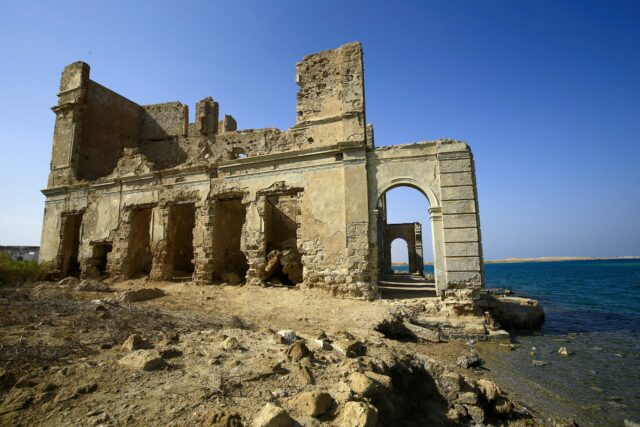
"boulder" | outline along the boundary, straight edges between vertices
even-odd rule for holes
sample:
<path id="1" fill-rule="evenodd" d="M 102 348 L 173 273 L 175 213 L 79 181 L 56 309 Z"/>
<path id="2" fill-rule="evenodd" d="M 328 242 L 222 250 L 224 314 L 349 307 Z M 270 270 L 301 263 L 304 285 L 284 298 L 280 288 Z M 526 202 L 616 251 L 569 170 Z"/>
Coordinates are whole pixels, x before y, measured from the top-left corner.
<path id="1" fill-rule="evenodd" d="M 480 366 L 482 362 L 480 358 L 477 353 L 473 352 L 458 358 L 456 364 L 461 367 L 467 369 Z"/>
<path id="2" fill-rule="evenodd" d="M 340 413 L 336 425 L 340 427 L 376 427 L 378 416 L 378 410 L 372 405 L 361 402 L 350 401 L 345 404 Z"/>
<path id="3" fill-rule="evenodd" d="M 141 336 L 136 334 L 131 334 L 128 338 L 122 345 L 122 349 L 129 351 L 144 349 L 149 349 L 153 347 L 148 341 L 144 340 Z"/>
<path id="4" fill-rule="evenodd" d="M 364 344 L 360 341 L 353 339 L 349 340 L 344 340 L 333 343 L 333 347 L 340 353 L 348 357 L 352 358 L 364 355 L 366 352 L 366 348 Z"/>
<path id="5" fill-rule="evenodd" d="M 294 342 L 297 338 L 295 331 L 291 330 L 281 330 L 276 333 L 282 337 L 282 339 L 283 343 L 288 344 L 290 344 Z"/>
<path id="6" fill-rule="evenodd" d="M 256 416 L 253 421 L 253 427 L 290 427 L 294 425 L 294 421 L 288 413 L 282 408 L 270 403 L 267 403 Z"/>
<path id="7" fill-rule="evenodd" d="M 495 400 L 501 396 L 501 391 L 495 382 L 482 378 L 476 382 L 478 388 L 488 401 L 491 402 Z"/>
<path id="8" fill-rule="evenodd" d="M 117 300 L 121 302 L 138 302 L 158 298 L 163 296 L 166 294 L 161 289 L 155 288 L 139 288 L 141 289 L 129 290 L 122 292 L 117 295 Z"/>
<path id="9" fill-rule="evenodd" d="M 78 291 L 93 292 L 112 292 L 108 284 L 99 281 L 88 279 L 86 279 L 81 281 L 75 289 Z"/>
<path id="10" fill-rule="evenodd" d="M 308 392 L 302 393 L 289 400 L 289 404 L 294 412 L 304 416 L 317 417 L 326 413 L 332 406 L 333 400 L 330 393 L 314 391 L 312 392 Z"/>
<path id="11" fill-rule="evenodd" d="M 567 357 L 573 354 L 574 353 L 567 349 L 567 347 L 561 347 L 558 349 L 558 353 L 563 356 L 566 357 Z"/>
<path id="12" fill-rule="evenodd" d="M 524 330 L 538 328 L 544 321 L 545 316 L 543 310 L 538 301 L 532 299 L 516 297 L 499 297 L 491 295 L 488 300 L 491 316 L 501 324 L 505 329 L 517 329 Z"/>
<path id="13" fill-rule="evenodd" d="M 300 341 L 296 341 L 287 349 L 285 353 L 289 359 L 295 362 L 299 361 L 310 354 L 310 351 L 304 343 Z"/>
<path id="14" fill-rule="evenodd" d="M 239 341 L 234 337 L 227 337 L 220 343 L 220 347 L 225 350 L 232 351 L 241 349 L 241 347 Z"/>
<path id="15" fill-rule="evenodd" d="M 391 378 L 387 376 L 378 374 L 372 372 L 360 373 L 356 372 L 350 375 L 350 388 L 355 393 L 365 397 L 369 397 L 380 394 L 381 394 L 392 389 Z"/>
<path id="16" fill-rule="evenodd" d="M 68 276 L 60 280 L 57 284 L 61 286 L 75 287 L 75 286 L 79 284 L 80 280 L 77 278 L 72 276 Z"/>
<path id="17" fill-rule="evenodd" d="M 150 371 L 157 370 L 164 366 L 164 361 L 160 355 L 157 352 L 148 350 L 135 350 L 118 361 L 118 363 L 131 369 L 137 370 Z"/>

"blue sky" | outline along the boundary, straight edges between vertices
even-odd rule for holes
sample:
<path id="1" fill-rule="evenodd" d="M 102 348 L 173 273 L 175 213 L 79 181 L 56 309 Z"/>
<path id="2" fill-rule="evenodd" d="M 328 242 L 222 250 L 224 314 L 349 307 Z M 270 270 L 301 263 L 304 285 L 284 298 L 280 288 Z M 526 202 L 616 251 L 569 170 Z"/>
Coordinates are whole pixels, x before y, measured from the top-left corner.
<path id="1" fill-rule="evenodd" d="M 567 255 L 598 256 L 640 255 L 640 1 L 418 1 L 414 2 L 332 1 L 222 1 L 108 1 L 0 1 L 0 201 L 0 244 L 39 244 L 44 197 L 38 191 L 46 185 L 54 120 L 50 107 L 55 105 L 60 73 L 66 64 L 82 59 L 92 65 L 91 78 L 141 104 L 178 100 L 191 106 L 209 94 L 221 103 L 222 113 L 233 114 L 241 128 L 290 127 L 295 121 L 295 63 L 305 55 L 358 39 L 365 50 L 367 118 L 375 127 L 377 145 L 398 144 L 449 137 L 469 142 L 475 154 L 485 258 Z M 428 222 L 420 201 L 401 191 L 394 197 L 391 220 Z"/>

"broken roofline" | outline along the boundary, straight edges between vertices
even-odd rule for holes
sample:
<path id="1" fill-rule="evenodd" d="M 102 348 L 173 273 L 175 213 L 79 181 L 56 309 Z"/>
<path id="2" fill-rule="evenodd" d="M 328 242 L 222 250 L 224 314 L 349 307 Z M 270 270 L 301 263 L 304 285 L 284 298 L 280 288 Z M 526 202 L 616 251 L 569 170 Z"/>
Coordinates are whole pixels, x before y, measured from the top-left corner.
<path id="1" fill-rule="evenodd" d="M 296 67 L 298 86 L 295 125 L 288 130 L 267 129 L 239 130 L 231 115 L 219 121 L 219 105 L 209 96 L 196 104 L 196 123 L 188 123 L 187 107 L 177 102 L 140 106 L 89 79 L 90 69 L 84 62 L 68 65 L 62 75 L 53 144 L 51 167 L 46 195 L 41 260 L 66 275 L 70 266 L 80 265 L 80 276 L 107 274 L 120 278 L 149 270 L 153 279 L 171 279 L 178 271 L 193 268 L 192 279 L 201 284 L 236 276 L 250 284 L 262 284 L 288 269 L 298 286 L 323 288 L 335 294 L 370 298 L 376 296 L 378 272 L 386 266 L 382 249 L 387 243 L 384 229 L 378 226 L 382 213 L 377 203 L 385 192 L 398 186 L 410 186 L 422 192 L 429 199 L 435 260 L 435 282 L 439 294 L 461 289 L 476 290 L 482 286 L 482 255 L 473 157 L 467 143 L 447 140 L 374 148 L 373 126 L 366 124 L 362 51 L 359 42 L 305 57 Z M 151 254 L 151 266 L 131 267 L 139 253 Z M 187 202 L 192 206 L 187 219 L 176 207 Z M 135 212 L 143 207 L 150 209 L 149 215 L 135 217 Z M 65 219 L 76 214 L 67 231 Z M 220 257 L 226 252 L 236 254 L 229 260 Z M 221 241 L 234 242 L 223 248 Z M 236 225 L 223 227 L 221 221 Z M 135 238 L 142 233 L 150 239 Z M 103 242 L 99 248 L 91 242 Z"/>

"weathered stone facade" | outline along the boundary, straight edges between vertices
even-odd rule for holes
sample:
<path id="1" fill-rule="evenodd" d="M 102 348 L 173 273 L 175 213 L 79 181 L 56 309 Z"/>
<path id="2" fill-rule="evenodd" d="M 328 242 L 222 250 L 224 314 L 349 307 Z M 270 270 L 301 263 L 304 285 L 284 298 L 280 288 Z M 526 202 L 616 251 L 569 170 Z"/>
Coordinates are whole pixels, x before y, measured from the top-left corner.
<path id="1" fill-rule="evenodd" d="M 362 49 L 358 42 L 308 56 L 297 65 L 297 123 L 286 132 L 274 128 L 238 130 L 236 121 L 229 114 L 220 119 L 219 105 L 209 96 L 196 104 L 195 124 L 188 121 L 188 107 L 178 102 L 141 106 L 90 80 L 88 64 L 72 63 L 63 70 L 57 107 L 51 166 L 47 189 L 40 261 L 49 263 L 63 275 L 76 274 L 89 276 L 109 274 L 116 278 L 147 276 L 157 280 L 190 279 L 198 283 L 243 282 L 252 285 L 271 283 L 323 288 L 335 294 L 369 298 L 377 295 L 381 236 L 385 191 L 398 186 L 411 186 L 428 197 L 432 223 L 436 288 L 441 292 L 450 289 L 479 289 L 482 285 L 482 254 L 474 166 L 471 152 L 466 143 L 448 140 L 375 148 L 372 127 L 366 124 Z"/>

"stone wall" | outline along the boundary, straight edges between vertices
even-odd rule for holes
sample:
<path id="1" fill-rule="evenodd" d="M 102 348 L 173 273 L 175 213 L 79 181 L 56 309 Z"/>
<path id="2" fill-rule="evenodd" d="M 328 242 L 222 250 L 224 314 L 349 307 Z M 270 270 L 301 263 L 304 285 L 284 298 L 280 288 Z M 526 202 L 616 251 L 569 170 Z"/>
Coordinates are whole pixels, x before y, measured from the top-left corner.
<path id="1" fill-rule="evenodd" d="M 362 49 L 359 43 L 353 43 L 306 57 L 296 67 L 299 88 L 296 124 L 290 129 L 239 129 L 235 119 L 226 113 L 220 121 L 220 105 L 210 96 L 196 103 L 195 123 L 188 123 L 188 107 L 178 102 L 140 106 L 90 80 L 88 64 L 74 63 L 65 68 L 61 81 L 52 156 L 43 228 L 41 260 L 66 275 L 65 259 L 76 256 L 82 276 L 108 275 L 122 279 L 142 275 L 161 280 L 189 277 L 198 284 L 241 281 L 251 285 L 275 284 L 278 274 L 285 285 L 321 288 L 334 294 L 370 298 L 377 296 L 379 242 L 378 211 L 384 192 L 397 185 L 409 185 L 425 193 L 430 202 L 436 259 L 436 280 L 439 291 L 482 286 L 482 260 L 472 155 L 466 143 L 441 141 L 374 149 L 372 125 L 366 125 Z M 77 247 L 69 249 L 64 230 L 66 218 L 73 214 L 81 215 Z M 302 264 L 302 273 L 297 275 L 295 266 Z"/>

